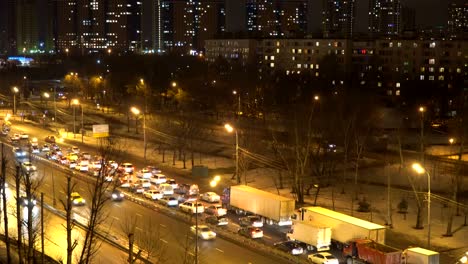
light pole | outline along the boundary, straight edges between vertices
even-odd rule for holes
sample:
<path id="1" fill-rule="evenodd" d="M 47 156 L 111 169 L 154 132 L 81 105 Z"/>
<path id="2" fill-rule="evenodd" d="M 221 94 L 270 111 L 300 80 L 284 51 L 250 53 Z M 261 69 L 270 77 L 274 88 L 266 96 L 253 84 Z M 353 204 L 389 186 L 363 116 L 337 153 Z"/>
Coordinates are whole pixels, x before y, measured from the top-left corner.
<path id="1" fill-rule="evenodd" d="M 46 107 L 48 105 L 48 101 L 50 97 L 49 93 L 46 92 L 45 91 L 43 95 L 45 99 Z"/>
<path id="2" fill-rule="evenodd" d="M 421 163 L 424 164 L 424 128 L 424 117 L 425 107 L 421 106 L 420 108 L 419 106 L 419 112 L 421 113 L 420 124 L 420 135 L 421 153 Z"/>
<path id="3" fill-rule="evenodd" d="M 13 115 L 17 114 L 16 113 L 16 95 L 19 91 L 19 90 L 16 86 L 14 87 L 13 88 L 14 101 L 13 104 L 14 104 L 13 107 Z"/>
<path id="4" fill-rule="evenodd" d="M 238 98 L 238 103 L 237 112 L 236 116 L 239 117 L 241 113 L 241 98 L 240 93 L 238 93 L 235 89 L 233 92 L 234 95 L 239 95 L 237 96 Z"/>
<path id="5" fill-rule="evenodd" d="M 143 131 L 144 149 L 144 160 L 146 164 L 147 143 L 146 136 L 146 116 L 144 112 L 143 114 Z M 141 112 L 138 108 L 134 107 L 131 107 L 131 112 L 136 115 L 136 119 L 138 116 Z"/>
<path id="6" fill-rule="evenodd" d="M 56 86 L 54 86 L 54 120 L 56 131 L 57 135 L 58 134 L 57 119 L 57 114 L 56 99 Z"/>
<path id="7" fill-rule="evenodd" d="M 241 180 L 240 181 L 239 168 L 239 150 L 238 133 L 237 128 L 232 127 L 230 124 L 225 124 L 225 129 L 230 133 L 235 132 L 235 153 L 236 163 L 235 161 L 236 168 L 236 172 L 235 170 L 237 180 L 237 184 L 240 184 Z"/>
<path id="8" fill-rule="evenodd" d="M 431 229 L 431 189 L 430 176 L 429 172 L 422 167 L 420 163 L 414 163 L 412 166 L 413 170 L 414 170 L 419 174 L 424 174 L 424 172 L 427 176 L 428 191 L 427 194 L 428 195 L 427 202 L 427 217 L 428 231 L 427 244 L 427 248 L 430 249 Z"/>
<path id="9" fill-rule="evenodd" d="M 74 138 L 76 138 L 76 107 L 79 103 L 79 100 L 78 99 L 74 99 L 72 100 L 73 108 L 73 130 Z"/>

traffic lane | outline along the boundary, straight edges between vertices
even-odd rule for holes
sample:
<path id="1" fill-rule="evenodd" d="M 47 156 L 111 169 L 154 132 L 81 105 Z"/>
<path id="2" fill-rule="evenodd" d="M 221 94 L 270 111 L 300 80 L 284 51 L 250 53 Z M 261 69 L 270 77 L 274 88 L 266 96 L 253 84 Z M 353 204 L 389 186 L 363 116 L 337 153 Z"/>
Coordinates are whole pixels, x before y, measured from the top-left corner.
<path id="1" fill-rule="evenodd" d="M 122 202 L 111 203 L 109 215 L 113 216 L 111 221 L 118 221 L 111 224 L 114 226 L 122 225 L 130 216 L 136 216 L 139 222 L 136 228 L 137 232 L 148 232 L 144 222 L 153 221 L 152 228 L 160 229 L 161 238 L 166 241 L 167 250 L 173 256 L 184 256 L 187 246 L 194 246 L 194 240 L 189 238 L 192 237 L 189 229 L 190 225 L 166 215 L 126 200 Z M 278 263 L 278 260 L 270 258 L 218 237 L 213 241 L 203 241 L 199 240 L 200 250 L 202 258 L 215 262 L 219 262 L 222 256 L 222 263 Z M 176 257 L 171 263 L 181 263 L 182 259 Z M 198 224 L 203 224 L 201 216 Z"/>

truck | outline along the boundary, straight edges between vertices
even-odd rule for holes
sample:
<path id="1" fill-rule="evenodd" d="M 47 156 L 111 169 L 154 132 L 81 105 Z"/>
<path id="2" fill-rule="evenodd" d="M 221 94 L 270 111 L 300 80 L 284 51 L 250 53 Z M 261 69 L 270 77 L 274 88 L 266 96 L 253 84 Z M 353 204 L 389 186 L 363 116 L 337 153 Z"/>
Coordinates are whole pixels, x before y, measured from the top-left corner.
<path id="1" fill-rule="evenodd" d="M 406 261 L 405 264 L 439 264 L 439 257 L 441 255 L 437 252 L 426 249 L 419 247 L 411 247 L 413 248 L 409 248 L 404 251 L 404 256 Z"/>
<path id="2" fill-rule="evenodd" d="M 397 249 L 368 239 L 355 239 L 347 242 L 349 243 L 342 249 L 343 256 L 346 260 L 346 263 L 361 263 L 384 264 L 400 264 L 404 263 L 402 256 L 402 250 Z"/>
<path id="3" fill-rule="evenodd" d="M 316 206 L 306 207 L 301 208 L 294 218 L 300 221 L 312 222 L 317 225 L 324 225 L 332 228 L 332 242 L 335 242 L 339 248 L 348 242 L 354 239 L 369 239 L 381 244 L 385 244 L 386 227 L 361 219 L 328 209 Z"/>
<path id="4" fill-rule="evenodd" d="M 245 185 L 236 185 L 224 190 L 222 198 L 223 205 L 229 210 L 233 210 L 240 214 L 246 214 L 251 213 L 260 216 L 264 222 L 271 225 L 274 224 L 281 226 L 285 226 L 292 225 L 292 216 L 294 215 L 295 205 L 295 201 L 294 199 L 281 196 Z"/>
<path id="5" fill-rule="evenodd" d="M 308 250 L 317 251 L 327 251 L 330 249 L 331 241 L 331 235 L 332 231 L 330 227 L 322 226 L 318 226 L 308 222 L 293 221 L 293 224 L 290 231 L 286 235 L 286 239 L 306 243 Z"/>

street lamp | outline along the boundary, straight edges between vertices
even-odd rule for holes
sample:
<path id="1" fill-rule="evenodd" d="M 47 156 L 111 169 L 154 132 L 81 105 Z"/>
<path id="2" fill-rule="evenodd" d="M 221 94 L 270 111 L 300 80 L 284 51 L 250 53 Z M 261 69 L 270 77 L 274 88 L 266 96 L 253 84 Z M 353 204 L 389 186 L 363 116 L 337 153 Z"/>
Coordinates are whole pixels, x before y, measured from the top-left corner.
<path id="1" fill-rule="evenodd" d="M 147 147 L 146 132 L 146 116 L 144 112 L 143 115 L 143 131 L 144 149 L 144 159 L 146 163 L 146 159 L 147 155 L 146 156 L 147 151 Z M 136 115 L 136 132 L 138 135 L 137 129 L 138 125 L 137 124 L 137 119 L 138 115 L 142 112 L 137 108 L 135 107 L 131 107 L 131 112 Z"/>
<path id="2" fill-rule="evenodd" d="M 238 137 L 238 133 L 237 129 L 233 127 L 229 124 L 225 124 L 224 128 L 225 126 L 226 131 L 230 133 L 235 132 L 235 153 L 236 161 L 235 163 L 236 167 L 236 171 L 235 171 L 237 179 L 237 184 L 240 184 L 239 165 L 239 146 Z"/>
<path id="3" fill-rule="evenodd" d="M 425 107 L 421 106 L 420 108 L 419 106 L 419 112 L 421 113 L 420 124 L 420 135 L 421 153 L 421 163 L 425 164 L 424 163 L 424 117 Z"/>
<path id="4" fill-rule="evenodd" d="M 431 191 L 430 176 L 429 172 L 422 167 L 419 163 L 414 163 L 412 166 L 413 170 L 417 172 L 418 174 L 422 174 L 426 173 L 427 177 L 428 190 L 427 209 L 427 217 L 428 231 L 427 244 L 427 248 L 430 249 L 431 223 Z"/>
<path id="5" fill-rule="evenodd" d="M 241 97 L 240 93 L 238 93 L 235 89 L 232 93 L 234 94 L 232 95 L 238 95 L 238 104 L 236 117 L 237 116 L 239 117 L 240 114 L 241 116 Z"/>
<path id="6" fill-rule="evenodd" d="M 219 182 L 221 179 L 222 178 L 218 175 L 216 175 L 210 182 L 210 187 L 212 187 L 212 188 L 216 187 Z"/>
<path id="7" fill-rule="evenodd" d="M 74 99 L 72 100 L 73 108 L 73 130 L 74 138 L 76 138 L 76 106 L 79 105 L 79 101 L 78 99 Z"/>
<path id="8" fill-rule="evenodd" d="M 47 107 L 48 100 L 50 97 L 49 93 L 45 92 L 44 93 L 43 95 L 46 100 L 46 105 Z"/>
<path id="9" fill-rule="evenodd" d="M 19 90 L 16 86 L 14 87 L 13 88 L 14 101 L 13 104 L 14 104 L 13 109 L 13 114 L 16 114 L 16 95 L 19 91 Z"/>

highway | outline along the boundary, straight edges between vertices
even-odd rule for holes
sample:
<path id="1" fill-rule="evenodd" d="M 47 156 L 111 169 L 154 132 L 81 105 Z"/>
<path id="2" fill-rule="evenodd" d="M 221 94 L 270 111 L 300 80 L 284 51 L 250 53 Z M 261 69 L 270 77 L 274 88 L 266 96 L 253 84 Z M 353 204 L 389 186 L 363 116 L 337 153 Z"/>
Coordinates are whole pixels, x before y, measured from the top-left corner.
<path id="1" fill-rule="evenodd" d="M 146 248 L 150 248 L 155 246 L 163 248 L 163 252 L 149 252 L 155 254 L 161 254 L 165 263 L 182 263 L 187 252 L 190 254 L 194 249 L 194 241 L 193 236 L 189 234 L 189 224 L 174 218 L 125 199 L 123 202 L 110 202 L 106 208 L 106 215 L 103 230 L 107 230 L 110 235 L 120 244 L 125 245 L 129 242 L 125 239 L 126 235 L 122 227 L 132 221 L 136 221 L 135 230 L 136 242 L 140 237 L 143 241 L 153 241 Z M 231 242 L 218 237 L 215 241 L 199 241 L 199 257 L 200 263 L 210 262 L 223 263 L 280 263 L 277 258 L 262 255 Z M 33 159 L 33 163 L 37 166 L 38 175 L 43 177 L 43 184 L 40 190 L 46 194 L 45 200 L 52 204 L 55 195 L 57 208 L 62 209 L 59 200 L 65 198 L 66 175 L 73 172 L 57 168 L 57 165 Z M 44 139 L 48 132 L 44 130 L 27 126 L 19 126 L 19 130 L 24 131 L 39 139 Z M 90 185 L 84 181 L 76 180 L 76 189 L 83 197 L 89 201 L 89 193 Z M 88 210 L 85 206 L 73 208 L 77 219 L 87 216 Z M 84 150 L 95 153 L 92 149 Z M 13 133 L 18 127 L 14 126 Z M 108 256 L 117 256 L 112 253 Z M 11 167 L 10 172 L 15 171 Z M 82 176 L 77 175 L 76 179 Z"/>

